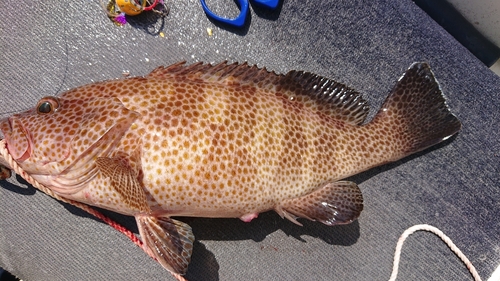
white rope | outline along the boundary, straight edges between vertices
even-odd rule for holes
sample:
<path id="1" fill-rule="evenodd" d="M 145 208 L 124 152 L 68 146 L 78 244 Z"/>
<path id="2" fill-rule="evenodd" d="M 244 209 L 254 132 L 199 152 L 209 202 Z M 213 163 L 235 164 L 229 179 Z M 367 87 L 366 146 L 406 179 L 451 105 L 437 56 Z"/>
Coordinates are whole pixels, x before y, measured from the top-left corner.
<path id="1" fill-rule="evenodd" d="M 392 273 L 390 277 L 389 281 L 395 281 L 397 277 L 400 258 L 402 246 L 407 237 L 417 231 L 424 230 L 433 233 L 442 239 L 447 245 L 462 261 L 466 266 L 473 277 L 475 281 L 481 281 L 481 279 L 475 268 L 472 264 L 468 259 L 451 240 L 448 236 L 445 235 L 442 231 L 435 227 L 430 225 L 424 224 L 416 225 L 409 228 L 403 232 L 399 239 L 397 244 L 394 258 L 393 269 Z"/>

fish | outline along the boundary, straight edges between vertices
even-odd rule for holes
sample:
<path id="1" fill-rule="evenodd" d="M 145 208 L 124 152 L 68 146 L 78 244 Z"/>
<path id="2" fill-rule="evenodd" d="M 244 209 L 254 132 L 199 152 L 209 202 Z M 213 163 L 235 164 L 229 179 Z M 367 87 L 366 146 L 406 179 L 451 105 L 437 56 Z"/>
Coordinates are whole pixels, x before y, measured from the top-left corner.
<path id="1" fill-rule="evenodd" d="M 344 179 L 382 164 L 395 161 L 448 139 L 461 129 L 461 122 L 450 112 L 439 84 L 427 63 L 413 63 L 395 84 L 382 106 L 370 121 L 365 120 L 369 112 L 368 102 L 355 90 L 343 84 L 310 72 L 292 70 L 286 74 L 279 74 L 247 63 L 191 64 L 180 62 L 166 67 L 158 67 L 146 76 L 122 78 L 84 85 L 55 96 L 43 97 L 32 109 L 0 120 L 0 128 L 10 155 L 26 173 L 61 197 L 135 217 L 141 239 L 163 267 L 174 273 L 185 274 L 190 261 L 195 238 L 189 225 L 172 217 L 239 218 L 246 222 L 252 221 L 260 213 L 273 210 L 283 217 L 300 226 L 299 217 L 332 226 L 351 223 L 359 217 L 363 209 L 363 196 L 357 184 Z"/>

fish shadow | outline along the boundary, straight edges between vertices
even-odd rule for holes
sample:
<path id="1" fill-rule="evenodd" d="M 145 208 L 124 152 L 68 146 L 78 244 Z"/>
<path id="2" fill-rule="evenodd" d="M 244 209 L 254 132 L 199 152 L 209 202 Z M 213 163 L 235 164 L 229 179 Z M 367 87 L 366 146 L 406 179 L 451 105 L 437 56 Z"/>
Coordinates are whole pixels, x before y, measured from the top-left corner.
<path id="1" fill-rule="evenodd" d="M 357 221 L 347 225 L 331 226 L 327 226 L 317 222 L 310 221 L 306 219 L 299 219 L 303 226 L 298 226 L 280 217 L 274 212 L 271 211 L 260 214 L 259 217 L 248 223 L 246 223 L 238 219 L 218 218 L 202 218 L 180 217 L 175 218 L 190 225 L 196 238 L 193 247 L 192 259 L 186 276 L 187 280 L 194 280 L 219 281 L 219 265 L 216 256 L 204 246 L 203 241 L 235 241 L 252 240 L 256 242 L 264 241 L 267 236 L 273 232 L 281 230 L 287 235 L 293 237 L 301 243 L 306 243 L 302 236 L 306 235 L 310 237 L 318 238 L 331 245 L 339 245 L 348 246 L 354 244 L 360 236 L 360 227 Z M 137 226 L 134 218 L 109 211 L 97 208 L 98 210 L 111 219 L 125 227 L 134 233 L 138 234 Z M 62 203 L 67 210 L 75 215 L 95 220 L 103 224 L 103 222 L 82 210 L 66 203 Z"/>
<path id="2" fill-rule="evenodd" d="M 302 236 L 305 235 L 312 237 L 318 238 L 329 244 L 346 246 L 354 244 L 358 239 L 360 235 L 359 223 L 356 221 L 348 225 L 328 226 L 315 222 L 304 219 L 299 219 L 303 226 L 298 226 L 280 217 L 273 211 L 260 214 L 259 217 L 248 223 L 246 223 L 238 219 L 200 218 L 178 218 L 190 225 L 196 238 L 194 246 L 192 260 L 188 272 L 186 276 L 188 280 L 200 280 L 215 281 L 219 280 L 218 271 L 219 265 L 214 254 L 207 249 L 202 243 L 207 240 L 218 241 L 227 241 L 250 240 L 257 242 L 264 241 L 267 236 L 273 232 L 281 230 L 287 235 L 295 238 L 301 242 L 306 243 Z"/>
<path id="3" fill-rule="evenodd" d="M 288 236 L 290 236 L 302 242 L 307 242 L 301 237 L 304 235 L 320 239 L 329 244 L 348 246 L 354 244 L 359 237 L 359 225 L 356 221 L 350 224 L 334 226 L 327 226 L 321 223 L 310 221 L 306 219 L 298 219 L 304 226 L 299 226 L 285 219 L 283 219 L 274 212 L 270 211 L 261 214 L 251 222 L 246 223 L 238 219 L 200 218 L 180 218 L 191 226 L 195 235 L 198 240 L 226 241 L 251 240 L 258 242 L 264 241 L 267 236 L 276 231 L 280 230 Z"/>
<path id="4" fill-rule="evenodd" d="M 17 181 L 21 186 L 12 183 L 5 180 L 6 181 L 1 181 L 1 188 L 3 188 L 9 191 L 22 195 L 33 195 L 35 194 L 37 190 L 30 184 L 20 176 L 16 174 L 15 176 Z"/>

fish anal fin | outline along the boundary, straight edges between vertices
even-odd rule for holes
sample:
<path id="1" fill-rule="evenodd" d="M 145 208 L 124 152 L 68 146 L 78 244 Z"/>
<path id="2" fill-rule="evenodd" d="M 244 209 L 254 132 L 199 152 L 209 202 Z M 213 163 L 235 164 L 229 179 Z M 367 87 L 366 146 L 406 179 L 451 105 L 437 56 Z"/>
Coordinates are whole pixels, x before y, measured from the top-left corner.
<path id="1" fill-rule="evenodd" d="M 337 182 L 329 182 L 325 184 L 320 188 L 310 193 L 300 197 L 285 200 L 275 209 L 281 217 L 285 217 L 295 223 L 301 225 L 296 220 L 296 216 L 315 221 L 319 221 L 326 225 L 330 226 L 350 223 L 358 218 L 363 208 L 363 198 L 361 192 L 355 183 L 347 181 L 339 181 Z"/>
<path id="2" fill-rule="evenodd" d="M 184 275 L 188 268 L 190 261 L 193 248 L 194 236 L 190 226 L 182 222 L 166 217 L 157 217 L 141 215 L 137 215 L 136 220 L 141 238 L 158 262 L 166 269 L 174 273 Z"/>
<path id="3" fill-rule="evenodd" d="M 108 157 L 98 157 L 95 162 L 98 169 L 102 176 L 102 177 L 110 179 L 111 187 L 120 198 L 120 202 L 130 209 L 143 213 L 149 212 L 150 210 L 147 203 L 146 194 L 143 188 L 138 180 L 137 173 L 134 172 L 127 158 L 120 156 L 110 158 Z"/>

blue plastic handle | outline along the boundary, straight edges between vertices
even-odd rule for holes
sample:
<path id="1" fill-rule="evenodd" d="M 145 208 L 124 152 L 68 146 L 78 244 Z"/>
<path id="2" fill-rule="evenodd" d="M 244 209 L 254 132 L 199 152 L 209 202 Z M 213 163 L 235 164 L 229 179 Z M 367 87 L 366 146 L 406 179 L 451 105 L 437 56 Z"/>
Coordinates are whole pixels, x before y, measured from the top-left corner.
<path id="1" fill-rule="evenodd" d="M 242 27 L 245 23 L 249 8 L 249 4 L 248 0 L 238 0 L 238 3 L 240 7 L 240 13 L 236 18 L 232 19 L 221 17 L 211 11 L 208 7 L 205 2 L 205 0 L 200 0 L 203 9 L 207 15 L 209 17 L 220 22 L 237 27 Z M 265 0 L 264 1 L 260 0 L 263 2 L 269 2 Z M 272 2 L 276 0 L 268 0 Z"/>
<path id="2" fill-rule="evenodd" d="M 276 9 L 278 5 L 280 0 L 254 0 L 255 3 L 270 9 Z"/>

